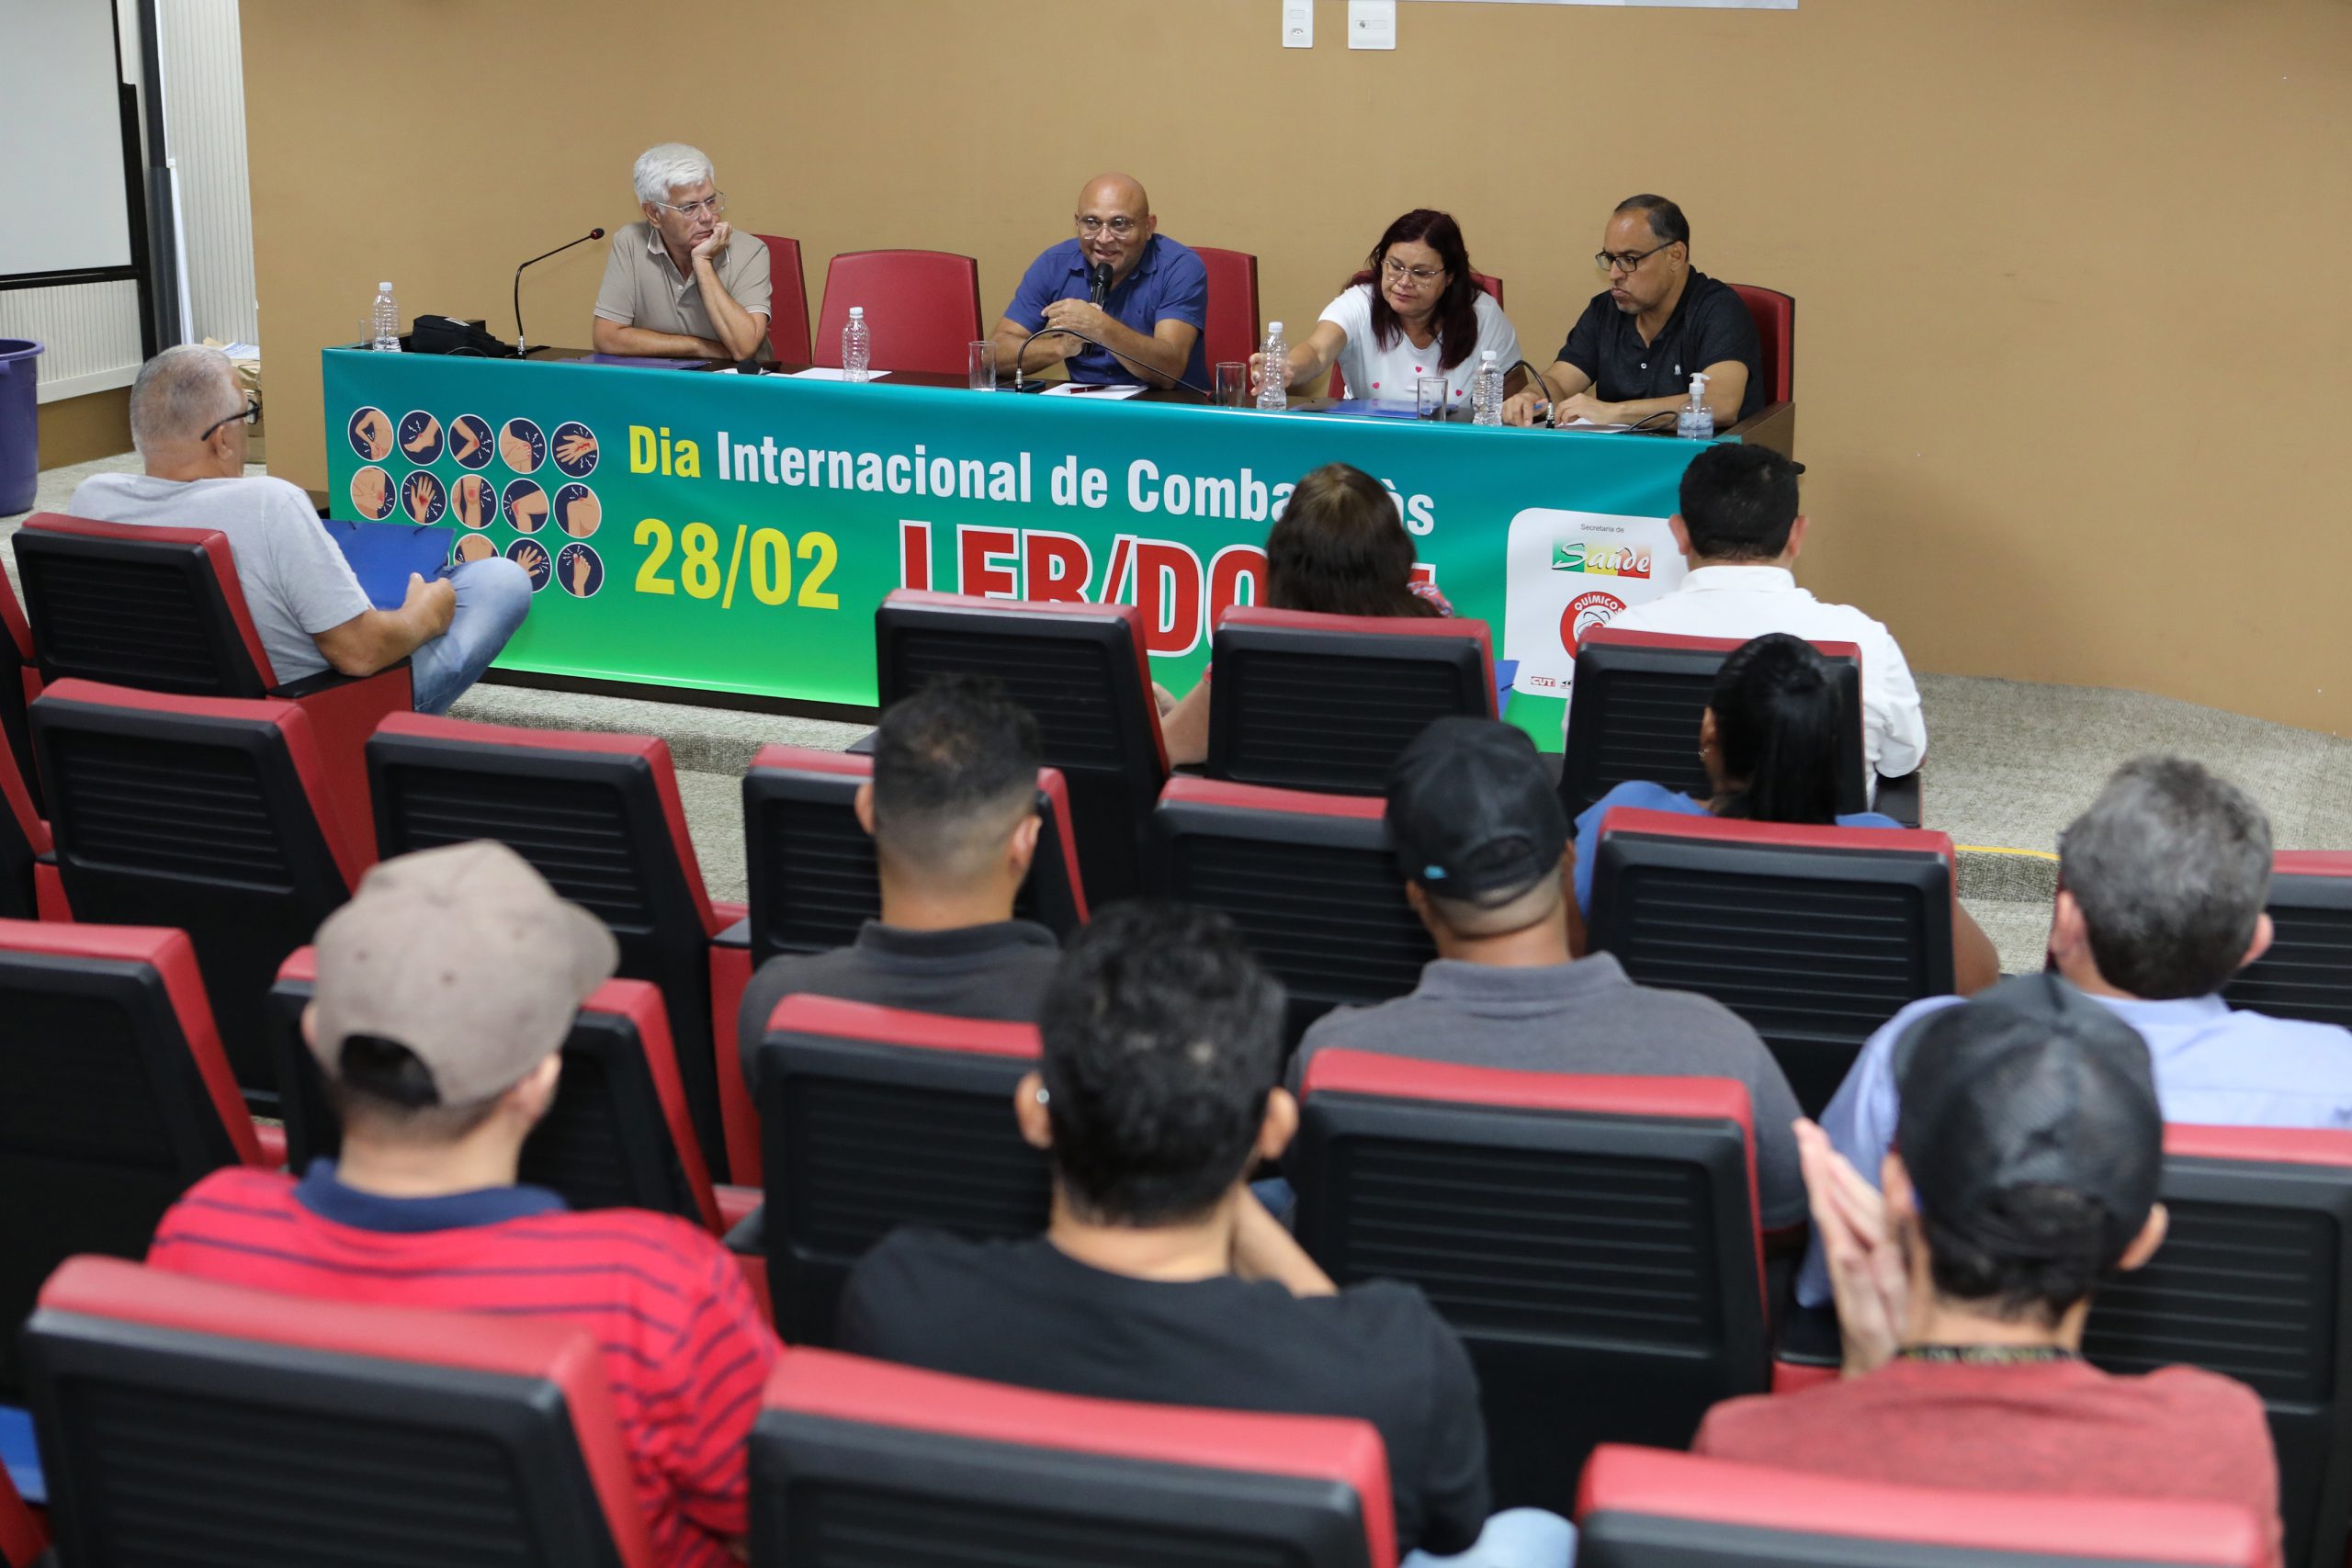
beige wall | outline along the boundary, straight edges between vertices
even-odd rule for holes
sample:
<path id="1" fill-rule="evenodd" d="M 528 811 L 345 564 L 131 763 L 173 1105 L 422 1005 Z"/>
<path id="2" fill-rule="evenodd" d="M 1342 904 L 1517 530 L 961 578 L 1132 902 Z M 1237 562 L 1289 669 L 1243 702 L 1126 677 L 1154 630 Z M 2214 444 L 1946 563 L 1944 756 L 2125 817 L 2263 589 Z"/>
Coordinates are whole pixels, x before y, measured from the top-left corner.
<path id="1" fill-rule="evenodd" d="M 1272 0 L 707 0 L 697 3 L 243 0 L 256 250 L 277 469 L 323 485 L 315 347 L 353 336 L 379 276 L 395 277 L 404 309 L 481 314 L 505 333 L 514 261 L 588 226 L 628 219 L 628 162 L 653 140 L 690 139 L 715 155 L 736 220 L 802 239 L 814 295 L 834 251 L 900 244 L 974 253 L 992 314 L 1035 251 L 1061 234 L 1080 180 L 1105 166 L 1136 171 L 1176 238 L 1258 251 L 1267 314 L 1310 321 L 1396 211 L 1431 203 L 1461 218 L 1479 268 L 1501 275 L 1531 357 L 1547 355 L 1596 282 L 1586 261 L 1617 197 L 1655 187 L 1686 204 L 1703 270 L 1799 297 L 1799 444 L 1815 528 L 1804 579 L 1887 620 L 1921 669 L 2143 689 L 2336 732 L 2352 730 L 2352 508 L 2336 469 L 2352 378 L 2352 2 L 2338 0 L 1805 0 L 1796 13 L 1405 3 L 1395 54 L 1346 51 L 1344 5 L 1318 0 L 1318 49 L 1281 51 Z M 535 341 L 583 342 L 603 247 L 587 246 L 535 270 L 525 306 Z M 1258 106 L 1280 93 L 1279 130 Z"/>

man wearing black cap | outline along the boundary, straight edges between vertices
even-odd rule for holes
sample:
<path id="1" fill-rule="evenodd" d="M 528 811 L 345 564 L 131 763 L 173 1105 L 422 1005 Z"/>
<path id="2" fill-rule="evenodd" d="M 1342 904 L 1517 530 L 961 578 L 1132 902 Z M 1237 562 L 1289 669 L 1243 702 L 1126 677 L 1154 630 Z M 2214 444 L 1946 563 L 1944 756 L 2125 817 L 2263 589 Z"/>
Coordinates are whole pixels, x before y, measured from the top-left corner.
<path id="1" fill-rule="evenodd" d="M 1692 1447 L 1702 1454 L 1866 1479 L 1993 1490 L 2216 1500 L 2251 1508 L 2278 1537 L 2278 1475 L 2264 1409 L 2251 1390 L 2210 1371 L 2174 1366 L 2142 1376 L 2114 1376 L 2089 1366 L 2079 1350 L 2095 1286 L 2104 1275 L 2141 1268 L 2162 1244 L 2167 1217 L 2157 1201 L 2163 1129 L 2147 1047 L 2128 1024 L 2052 976 L 2013 977 L 1972 1001 L 1916 1021 L 1895 1047 L 1903 1109 L 1875 1191 L 1809 1122 L 1800 1125 L 1813 1216 L 1828 1258 L 1844 1339 L 1844 1378 L 1796 1394 L 1734 1399 L 1711 1410 Z"/>
<path id="2" fill-rule="evenodd" d="M 1410 900 L 1440 952 L 1411 994 L 1369 1009 L 1340 1009 L 1319 1020 L 1305 1035 L 1292 1070 L 1295 1088 L 1315 1051 L 1334 1047 L 1512 1070 L 1730 1077 L 1747 1085 L 1753 1111 L 1761 1220 L 1769 1230 L 1796 1225 L 1805 1217 L 1805 1196 L 1790 1128 L 1799 1111 L 1782 1073 L 1752 1027 L 1710 998 L 1636 986 L 1609 953 L 1571 960 L 1567 932 L 1568 829 L 1566 815 L 1528 736 L 1496 720 L 1452 717 L 1434 722 L 1401 755 L 1389 774 L 1385 822 Z"/>

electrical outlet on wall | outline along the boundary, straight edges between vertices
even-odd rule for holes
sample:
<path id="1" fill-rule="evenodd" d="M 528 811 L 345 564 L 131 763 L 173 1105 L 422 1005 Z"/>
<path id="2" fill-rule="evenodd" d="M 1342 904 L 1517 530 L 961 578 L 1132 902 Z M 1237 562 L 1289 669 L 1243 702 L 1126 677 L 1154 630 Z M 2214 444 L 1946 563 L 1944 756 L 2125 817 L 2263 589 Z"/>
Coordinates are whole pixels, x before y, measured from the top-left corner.
<path id="1" fill-rule="evenodd" d="M 1396 0 L 1349 0 L 1348 42 L 1351 50 L 1395 50 L 1396 46 Z"/>
<path id="2" fill-rule="evenodd" d="M 1314 43 L 1314 0 L 1280 0 L 1283 47 L 1311 49 Z"/>

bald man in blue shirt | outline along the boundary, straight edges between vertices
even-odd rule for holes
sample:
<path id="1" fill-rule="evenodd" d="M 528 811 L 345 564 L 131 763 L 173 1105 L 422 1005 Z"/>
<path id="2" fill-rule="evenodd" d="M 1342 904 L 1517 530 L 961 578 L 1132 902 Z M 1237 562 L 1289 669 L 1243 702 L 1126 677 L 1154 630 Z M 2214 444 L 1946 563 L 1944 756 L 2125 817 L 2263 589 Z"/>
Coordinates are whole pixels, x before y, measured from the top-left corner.
<path id="1" fill-rule="evenodd" d="M 1138 182 L 1125 174 L 1107 174 L 1090 181 L 1081 192 L 1074 219 L 1078 236 L 1047 249 L 1028 269 L 991 338 L 1000 372 L 1033 376 L 1047 366 L 1065 361 L 1070 380 L 1082 383 L 1137 383 L 1159 387 L 1184 384 L 1207 391 L 1204 344 L 1207 288 L 1204 265 L 1193 250 L 1159 233 L 1148 195 Z M 1109 267 L 1110 285 L 1100 307 L 1091 301 L 1096 267 Z"/>

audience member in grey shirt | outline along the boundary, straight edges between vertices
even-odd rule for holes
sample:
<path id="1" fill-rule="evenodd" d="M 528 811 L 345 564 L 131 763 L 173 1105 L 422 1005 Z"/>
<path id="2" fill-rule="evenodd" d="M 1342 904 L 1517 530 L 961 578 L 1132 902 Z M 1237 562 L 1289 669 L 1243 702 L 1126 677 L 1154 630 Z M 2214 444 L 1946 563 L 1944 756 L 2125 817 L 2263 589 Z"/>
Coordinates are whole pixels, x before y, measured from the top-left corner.
<path id="1" fill-rule="evenodd" d="M 739 1039 L 747 1083 L 756 1091 L 757 1055 L 769 1016 L 786 995 L 810 994 L 967 1018 L 1033 1022 L 1060 953 L 1046 928 L 1012 918 L 1013 904 L 1030 867 L 1042 826 L 1035 804 L 1041 743 L 1035 719 L 989 679 L 948 675 L 887 710 L 876 733 L 872 780 L 858 790 L 855 810 L 875 843 L 881 899 L 880 919 L 867 921 L 853 944 L 820 954 L 777 956 L 762 964 L 746 988 L 739 1014 Z"/>
<path id="2" fill-rule="evenodd" d="M 81 483 L 67 505 L 72 515 L 105 522 L 219 530 L 229 541 L 240 590 L 279 686 L 326 671 L 366 677 L 409 659 L 415 709 L 442 714 L 478 678 L 519 626 L 531 604 L 531 579 L 516 563 L 496 557 L 466 564 L 430 582 L 413 573 L 399 609 L 375 609 L 302 491 L 283 479 L 245 475 L 249 404 L 224 354 L 207 346 L 183 345 L 165 350 L 141 368 L 130 399 L 130 418 L 144 473 L 96 475 Z"/>
<path id="3" fill-rule="evenodd" d="M 1498 721 L 1458 717 L 1437 720 L 1403 753 L 1389 775 L 1385 820 L 1413 904 L 1439 949 L 1415 992 L 1373 1008 L 1335 1010 L 1308 1029 L 1291 1068 L 1294 1090 L 1316 1051 L 1340 1048 L 1483 1067 L 1584 1074 L 1726 1077 L 1746 1085 L 1751 1103 L 1761 1223 L 1768 1230 L 1793 1226 L 1808 1217 L 1792 1126 L 1801 1112 L 1781 1071 L 1752 1027 L 1707 997 L 1635 986 L 1611 954 L 1570 959 L 1566 921 L 1566 817 L 1527 735 Z"/>

